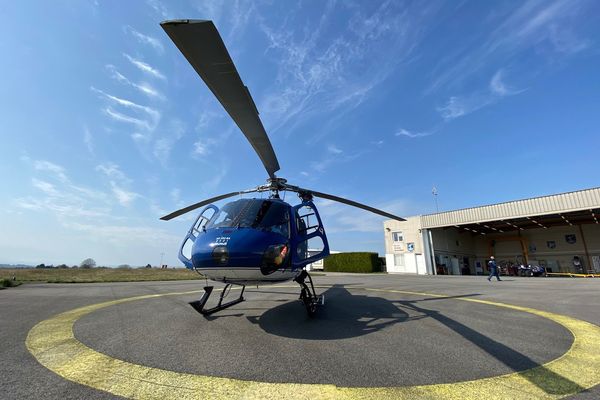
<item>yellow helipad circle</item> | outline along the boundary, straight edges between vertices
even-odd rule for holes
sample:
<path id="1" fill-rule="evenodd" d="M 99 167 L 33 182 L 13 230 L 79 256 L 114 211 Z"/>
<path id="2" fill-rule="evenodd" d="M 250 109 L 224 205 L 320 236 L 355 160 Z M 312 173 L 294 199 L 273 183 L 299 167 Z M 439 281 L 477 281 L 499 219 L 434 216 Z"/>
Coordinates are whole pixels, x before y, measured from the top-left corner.
<path id="1" fill-rule="evenodd" d="M 73 328 L 76 321 L 83 316 L 99 309 L 126 302 L 166 296 L 192 294 L 198 291 L 139 296 L 106 302 L 79 308 L 63 313 L 39 323 L 31 329 L 26 340 L 27 348 L 40 363 L 65 379 L 116 395 L 134 399 L 283 399 L 410 399 L 419 398 L 442 399 L 552 399 L 565 397 L 600 384 L 600 327 L 590 323 L 566 316 L 519 306 L 469 298 L 452 298 L 458 300 L 496 306 L 529 313 L 552 320 L 569 330 L 574 338 L 571 348 L 561 357 L 529 370 L 483 379 L 451 383 L 414 386 L 367 388 L 350 388 L 324 384 L 269 383 L 175 372 L 135 364 L 107 356 L 84 345 L 74 337 Z M 440 297 L 444 295 L 394 290 L 362 288 L 369 291 Z"/>

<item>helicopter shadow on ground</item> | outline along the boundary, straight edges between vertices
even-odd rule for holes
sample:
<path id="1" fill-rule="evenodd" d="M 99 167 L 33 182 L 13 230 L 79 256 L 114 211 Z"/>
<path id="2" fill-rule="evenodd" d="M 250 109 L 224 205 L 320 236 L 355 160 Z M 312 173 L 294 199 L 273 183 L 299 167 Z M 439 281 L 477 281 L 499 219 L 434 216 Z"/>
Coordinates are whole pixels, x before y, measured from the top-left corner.
<path id="1" fill-rule="evenodd" d="M 580 392 L 584 389 L 576 383 L 549 369 L 543 365 L 540 365 L 526 355 L 521 353 L 502 343 L 460 322 L 445 315 L 439 311 L 426 308 L 427 302 L 445 300 L 453 298 L 469 297 L 473 295 L 454 296 L 431 298 L 410 301 L 404 300 L 391 301 L 401 308 L 413 313 L 417 313 L 423 317 L 432 319 L 458 334 L 488 354 L 507 366 L 551 396 L 563 396 Z"/>
<path id="2" fill-rule="evenodd" d="M 376 332 L 396 324 L 410 320 L 424 318 L 423 316 L 412 317 L 388 300 L 378 297 L 352 294 L 342 285 L 334 285 L 323 293 L 325 297 L 325 306 L 318 309 L 316 315 L 312 318 L 307 317 L 303 303 L 298 300 L 285 303 L 268 310 L 258 317 L 247 317 L 249 321 L 259 325 L 265 332 L 279 336 L 298 339 L 319 340 L 332 340 L 356 337 Z"/>

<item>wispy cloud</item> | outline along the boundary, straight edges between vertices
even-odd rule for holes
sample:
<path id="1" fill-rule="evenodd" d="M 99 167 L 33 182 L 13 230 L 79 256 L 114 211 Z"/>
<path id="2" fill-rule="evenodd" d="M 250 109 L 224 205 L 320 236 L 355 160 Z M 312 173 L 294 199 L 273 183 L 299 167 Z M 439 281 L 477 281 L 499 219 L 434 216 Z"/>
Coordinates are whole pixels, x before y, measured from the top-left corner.
<path id="1" fill-rule="evenodd" d="M 163 136 L 159 138 L 154 142 L 153 153 L 157 160 L 165 167 L 168 163 L 173 146 L 185 135 L 187 127 L 182 121 L 176 119 L 172 119 L 165 130 L 167 133 Z"/>
<path id="2" fill-rule="evenodd" d="M 466 115 L 487 106 L 495 103 L 504 97 L 516 95 L 525 91 L 525 89 L 515 89 L 506 84 L 504 80 L 504 74 L 503 70 L 498 70 L 492 77 L 486 90 L 476 92 L 463 96 L 451 96 L 443 106 L 437 108 L 437 110 L 445 121 L 449 121 Z"/>
<path id="3" fill-rule="evenodd" d="M 34 168 L 39 171 L 46 171 L 50 172 L 56 176 L 61 182 L 68 182 L 69 180 L 66 175 L 65 170 L 63 167 L 45 160 L 38 160 L 34 162 Z"/>
<path id="4" fill-rule="evenodd" d="M 345 3 L 324 2 L 321 18 L 310 22 L 308 27 L 303 21 L 303 30 L 294 30 L 294 16 L 284 19 L 281 26 L 271 27 L 262 19 L 260 26 L 269 43 L 268 56 L 272 53 L 277 60 L 277 83 L 260 102 L 260 108 L 266 115 L 265 119 L 271 126 L 271 133 L 285 126 L 289 132 L 311 116 L 341 109 L 348 112 L 358 106 L 384 81 L 393 73 L 397 73 L 399 65 L 407 60 L 422 36 L 427 20 L 432 13 L 431 9 L 407 5 L 391 1 L 384 2 L 368 14 Z M 341 12 L 351 13 L 347 27 L 332 38 L 330 29 L 334 16 Z M 324 137 L 327 132 L 317 132 L 315 136 Z"/>
<path id="5" fill-rule="evenodd" d="M 132 81 L 126 77 L 117 70 L 115 66 L 108 64 L 106 67 L 109 72 L 111 73 L 111 77 L 121 83 L 132 87 L 138 90 L 138 91 L 151 98 L 156 99 L 164 100 L 165 96 L 150 84 L 146 82 L 142 82 L 136 83 Z"/>
<path id="6" fill-rule="evenodd" d="M 581 51 L 589 47 L 590 40 L 579 37 L 576 33 L 580 19 L 585 17 L 584 12 L 588 5 L 594 3 L 583 0 L 563 0 L 548 2 L 536 0 L 529 0 L 521 3 L 517 9 L 511 8 L 509 13 L 502 15 L 502 20 L 489 21 L 497 27 L 484 40 L 478 43 L 469 43 L 454 54 L 441 60 L 439 65 L 435 68 L 437 72 L 425 93 L 428 94 L 447 86 L 456 87 L 465 81 L 499 62 L 506 64 L 517 58 L 520 53 L 533 48 L 538 49 L 547 49 L 554 52 L 553 60 L 562 55 L 570 55 Z"/>
<path id="7" fill-rule="evenodd" d="M 327 148 L 325 153 L 319 160 L 311 161 L 309 164 L 311 171 L 317 173 L 322 173 L 333 165 L 347 163 L 358 159 L 372 150 L 364 149 L 350 153 L 345 153 L 340 149 L 332 145 Z"/>
<path id="8" fill-rule="evenodd" d="M 226 2 L 218 1 L 203 1 L 201 2 L 195 2 L 194 5 L 200 15 L 206 16 L 204 18 L 214 21 L 216 25 L 224 36 L 226 42 L 230 42 L 243 35 L 249 23 L 258 19 L 255 14 L 257 10 L 255 2 L 239 1 L 230 1 Z M 231 48 L 235 48 L 235 43 Z"/>
<path id="9" fill-rule="evenodd" d="M 112 191 L 118 201 L 121 205 L 126 207 L 130 205 L 136 198 L 141 197 L 140 194 L 130 191 L 125 189 L 115 182 L 111 181 L 110 183 Z"/>
<path id="10" fill-rule="evenodd" d="M 338 155 L 343 153 L 343 151 L 335 146 L 335 145 L 332 144 L 327 147 L 327 151 L 332 154 L 337 155 Z"/>
<path id="11" fill-rule="evenodd" d="M 111 162 L 106 162 L 96 166 L 95 170 L 101 173 L 108 178 L 111 190 L 118 203 L 126 207 L 130 205 L 135 199 L 143 197 L 141 195 L 126 188 L 132 184 L 132 180 L 123 172 L 118 164 Z"/>
<path id="12" fill-rule="evenodd" d="M 491 103 L 492 98 L 488 96 L 484 96 L 477 94 L 466 97 L 453 96 L 449 98 L 445 105 L 437 108 L 438 111 L 446 121 L 461 117 L 475 111 Z"/>
<path id="13" fill-rule="evenodd" d="M 47 211 L 62 219 L 80 217 L 86 218 L 101 217 L 110 217 L 109 210 L 106 203 L 108 198 L 105 194 L 96 190 L 73 184 L 67 175 L 65 170 L 62 166 L 43 160 L 32 161 L 27 159 L 27 162 L 32 164 L 36 172 L 50 172 L 52 177 L 58 178 L 53 182 L 34 177 L 31 181 L 33 187 L 42 193 L 34 196 L 18 198 L 14 199 L 14 204 L 20 208 L 37 211 Z"/>
<path id="14" fill-rule="evenodd" d="M 508 94 L 509 90 L 506 86 L 502 80 L 502 72 L 500 69 L 492 78 L 490 82 L 490 88 L 492 93 L 495 94 L 502 96 Z"/>
<path id="15" fill-rule="evenodd" d="M 138 42 L 144 44 L 149 45 L 154 48 L 157 52 L 161 54 L 164 52 L 164 48 L 162 42 L 158 39 L 148 35 L 143 34 L 138 31 L 131 26 L 127 25 L 124 29 L 134 37 L 136 38 Z"/>
<path id="16" fill-rule="evenodd" d="M 91 155 L 94 155 L 94 149 L 93 138 L 91 133 L 87 126 L 85 126 L 84 129 L 84 136 L 83 140 L 86 147 Z"/>
<path id="17" fill-rule="evenodd" d="M 137 111 L 142 111 L 149 115 L 156 123 L 160 116 L 160 112 L 150 107 L 140 105 L 129 100 L 123 99 L 109 94 L 101 90 L 97 89 L 92 86 L 91 90 L 99 94 L 117 104 L 124 107 L 136 110 Z"/>
<path id="18" fill-rule="evenodd" d="M 107 162 L 96 166 L 95 170 L 102 173 L 109 178 L 118 180 L 124 182 L 130 183 L 131 181 L 121 170 L 119 165 L 111 162 Z"/>
<path id="19" fill-rule="evenodd" d="M 125 57 L 136 67 L 143 72 L 149 75 L 159 79 L 166 80 L 166 78 L 160 71 L 148 64 L 125 53 L 123 53 L 124 57 Z"/>
<path id="20" fill-rule="evenodd" d="M 556 26 L 552 26 L 548 37 L 553 46 L 555 51 L 568 55 L 578 53 L 591 47 L 592 41 L 588 39 L 579 37 L 571 30 Z"/>
<path id="21" fill-rule="evenodd" d="M 33 186 L 50 196 L 57 196 L 58 192 L 53 184 L 33 178 L 32 181 Z"/>
<path id="22" fill-rule="evenodd" d="M 148 122 L 148 121 L 126 115 L 114 110 L 110 107 L 106 107 L 103 111 L 111 118 L 116 121 L 128 123 L 135 125 L 138 127 L 150 130 L 153 128 Z"/>
<path id="23" fill-rule="evenodd" d="M 70 202 L 64 197 L 58 199 L 49 197 L 49 198 L 42 199 L 33 197 L 28 197 L 26 198 L 19 198 L 15 200 L 16 206 L 20 208 L 37 211 L 49 211 L 63 219 L 70 219 L 78 217 L 95 218 L 95 217 L 110 218 L 109 208 L 91 208 L 81 204 Z"/>
<path id="24" fill-rule="evenodd" d="M 509 86 L 505 83 L 504 78 L 504 70 L 498 70 L 494 75 L 491 80 L 489 85 L 490 87 L 491 93 L 495 95 L 500 97 L 513 95 L 521 93 L 525 90 L 521 89 L 516 89 Z"/>
<path id="25" fill-rule="evenodd" d="M 146 3 L 159 15 L 163 18 L 166 19 L 170 18 L 171 14 L 172 14 L 170 11 L 161 1 L 157 0 L 146 0 Z"/>
<path id="26" fill-rule="evenodd" d="M 429 136 L 434 133 L 433 131 L 425 132 L 412 132 L 407 130 L 403 128 L 400 128 L 395 134 L 395 136 L 402 136 L 410 138 L 418 138 L 422 137 Z"/>
<path id="27" fill-rule="evenodd" d="M 207 139 L 201 139 L 197 141 L 193 144 L 194 147 L 193 154 L 199 156 L 205 156 L 209 154 L 209 149 L 217 143 L 214 139 L 209 138 Z"/>
<path id="28" fill-rule="evenodd" d="M 105 108 L 104 111 L 108 116 L 117 121 L 130 123 L 149 130 L 154 130 L 160 121 L 161 116 L 161 112 L 151 107 L 140 105 L 131 101 L 109 94 L 92 86 L 91 90 L 114 104 L 131 110 L 137 113 L 136 116 L 127 115 L 114 110 L 110 107 Z M 141 118 L 140 115 L 144 115 L 150 119 Z"/>

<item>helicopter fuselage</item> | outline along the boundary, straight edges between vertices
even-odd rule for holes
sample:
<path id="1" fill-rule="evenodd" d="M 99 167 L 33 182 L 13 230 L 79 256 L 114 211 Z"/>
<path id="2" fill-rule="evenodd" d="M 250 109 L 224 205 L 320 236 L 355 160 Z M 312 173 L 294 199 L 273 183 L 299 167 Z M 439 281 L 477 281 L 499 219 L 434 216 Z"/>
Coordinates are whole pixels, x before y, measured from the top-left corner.
<path id="1" fill-rule="evenodd" d="M 274 283 L 290 280 L 296 277 L 306 265 L 326 257 L 329 253 L 327 239 L 318 213 L 312 201 L 305 201 L 295 207 L 279 199 L 242 199 L 226 204 L 220 209 L 213 205 L 209 205 L 203 209 L 188 232 L 180 248 L 179 259 L 190 269 L 195 270 L 209 279 L 227 283 L 252 284 Z M 322 244 L 316 252 L 308 252 L 309 244 L 316 243 Z"/>

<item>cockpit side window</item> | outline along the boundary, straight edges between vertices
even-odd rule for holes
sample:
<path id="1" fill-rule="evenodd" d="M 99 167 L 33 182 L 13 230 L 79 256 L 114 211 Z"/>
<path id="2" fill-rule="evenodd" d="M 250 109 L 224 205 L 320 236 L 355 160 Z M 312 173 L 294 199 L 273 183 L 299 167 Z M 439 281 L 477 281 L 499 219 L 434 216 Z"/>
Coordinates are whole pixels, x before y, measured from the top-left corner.
<path id="1" fill-rule="evenodd" d="M 289 239 L 289 221 L 290 223 L 289 208 L 287 205 L 273 201 L 263 201 L 255 212 L 255 217 L 250 226 L 253 228 L 267 231 L 277 233 Z"/>
<path id="2" fill-rule="evenodd" d="M 316 218 L 315 212 L 310 206 L 306 205 L 298 209 L 296 217 L 297 221 L 297 225 L 298 233 L 302 235 L 307 235 L 313 233 L 320 226 Z"/>

